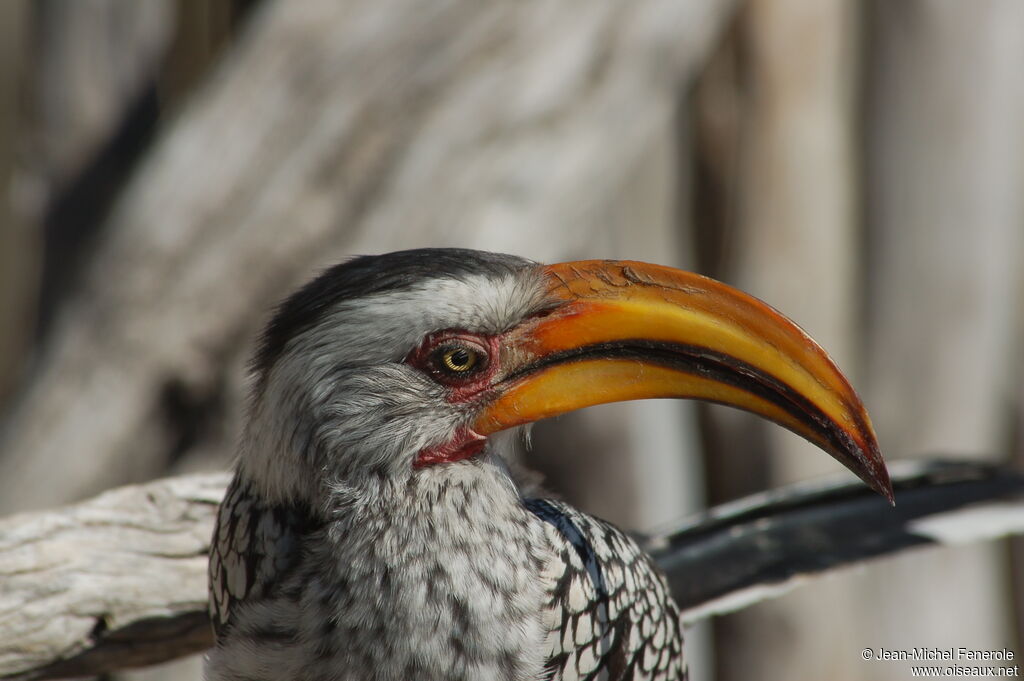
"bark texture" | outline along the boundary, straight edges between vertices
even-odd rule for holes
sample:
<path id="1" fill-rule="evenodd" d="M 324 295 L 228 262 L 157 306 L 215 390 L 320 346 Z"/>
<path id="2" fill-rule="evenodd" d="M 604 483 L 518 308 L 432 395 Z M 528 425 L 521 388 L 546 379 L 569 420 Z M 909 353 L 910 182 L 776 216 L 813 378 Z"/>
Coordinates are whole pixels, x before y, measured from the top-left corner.
<path id="1" fill-rule="evenodd" d="M 83 503 L 53 511 L 18 514 L 0 520 L 0 678 L 26 680 L 90 675 L 159 662 L 202 650 L 212 645 L 212 633 L 206 613 L 206 565 L 214 517 L 228 480 L 228 474 L 210 474 L 173 478 L 112 490 Z"/>

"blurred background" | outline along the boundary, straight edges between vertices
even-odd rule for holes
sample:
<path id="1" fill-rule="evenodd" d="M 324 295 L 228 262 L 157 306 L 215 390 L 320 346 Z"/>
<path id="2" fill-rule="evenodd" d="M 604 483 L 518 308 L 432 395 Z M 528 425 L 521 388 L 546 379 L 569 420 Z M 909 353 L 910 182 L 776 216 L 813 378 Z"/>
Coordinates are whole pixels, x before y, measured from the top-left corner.
<path id="1" fill-rule="evenodd" d="M 1013 0 L 745 0 L 638 0 L 629 3 L 370 0 L 4 0 L 0 5 L 0 419 L 0 513 L 60 505 L 127 482 L 230 465 L 252 340 L 273 303 L 321 268 L 349 255 L 423 246 L 463 246 L 516 253 L 543 261 L 604 257 L 641 259 L 701 271 L 760 296 L 801 324 L 830 351 L 866 401 L 888 459 L 945 456 L 1024 463 L 1024 389 L 1020 345 L 1024 291 L 1024 4 Z M 696 628 L 687 641 L 694 679 L 905 679 L 907 664 L 861 661 L 862 648 L 961 647 L 1024 650 L 1024 543 L 924 550 L 849 571 Z M 549 486 L 589 511 L 639 531 L 753 491 L 841 471 L 840 465 L 781 429 L 725 409 L 666 401 L 597 407 L 538 427 L 527 460 L 544 472 Z M 122 677 L 150 681 L 200 678 L 194 659 Z"/>

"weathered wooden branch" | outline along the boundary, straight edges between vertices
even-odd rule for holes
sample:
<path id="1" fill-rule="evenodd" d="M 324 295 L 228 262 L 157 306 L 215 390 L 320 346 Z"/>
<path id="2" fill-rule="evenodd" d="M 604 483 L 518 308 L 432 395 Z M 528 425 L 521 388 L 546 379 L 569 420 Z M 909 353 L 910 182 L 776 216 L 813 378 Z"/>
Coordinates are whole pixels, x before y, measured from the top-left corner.
<path id="1" fill-rule="evenodd" d="M 115 490 L 78 505 L 54 511 L 19 514 L 0 521 L 0 681 L 29 681 L 95 674 L 160 662 L 204 650 L 213 643 L 206 611 L 206 559 L 216 506 L 229 479 L 223 473 L 171 478 Z M 998 467 L 975 464 L 924 462 L 897 469 L 893 479 L 899 503 L 895 510 L 848 475 L 838 483 L 795 486 L 724 506 L 702 517 L 646 540 L 646 546 L 667 574 L 688 622 L 778 596 L 830 570 L 920 546 L 970 542 L 1024 532 L 1024 475 Z"/>
<path id="2" fill-rule="evenodd" d="M 147 484 L 116 489 L 77 505 L 52 511 L 17 514 L 0 520 L 0 678 L 23 680 L 82 676 L 156 663 L 206 649 L 213 643 L 206 611 L 206 564 L 213 519 L 229 477 L 225 474 L 208 474 L 165 479 Z"/>

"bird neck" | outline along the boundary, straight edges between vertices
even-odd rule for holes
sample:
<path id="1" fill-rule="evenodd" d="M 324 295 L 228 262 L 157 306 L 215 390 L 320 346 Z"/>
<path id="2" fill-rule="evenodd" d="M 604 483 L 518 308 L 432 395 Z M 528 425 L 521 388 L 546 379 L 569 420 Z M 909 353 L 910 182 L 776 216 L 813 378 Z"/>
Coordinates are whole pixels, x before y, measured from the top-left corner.
<path id="1" fill-rule="evenodd" d="M 396 531 L 426 531 L 435 541 L 448 534 L 459 535 L 473 530 L 474 525 L 487 524 L 495 520 L 521 516 L 524 512 L 518 489 L 497 457 L 489 455 L 475 459 L 410 469 L 405 475 L 362 479 L 357 482 L 337 481 L 329 484 L 327 506 L 332 521 L 352 532 L 367 525 L 379 531 L 393 526 Z"/>
<path id="2" fill-rule="evenodd" d="M 332 589 L 326 607 L 339 632 L 352 632 L 337 643 L 341 650 L 387 650 L 384 658 L 365 661 L 380 669 L 422 669 L 422 678 L 453 678 L 470 669 L 469 678 L 505 678 L 509 672 L 501 664 L 519 669 L 511 678 L 534 678 L 541 670 L 544 630 L 539 614 L 544 604 L 545 586 L 537 577 L 537 566 L 550 561 L 550 550 L 542 528 L 521 503 L 517 489 L 498 466 L 480 459 L 419 469 L 400 484 L 394 481 L 381 485 L 373 497 L 342 489 L 324 543 L 311 547 L 310 559 L 321 566 L 317 574 L 330 574 L 327 583 L 345 585 L 345 589 Z"/>

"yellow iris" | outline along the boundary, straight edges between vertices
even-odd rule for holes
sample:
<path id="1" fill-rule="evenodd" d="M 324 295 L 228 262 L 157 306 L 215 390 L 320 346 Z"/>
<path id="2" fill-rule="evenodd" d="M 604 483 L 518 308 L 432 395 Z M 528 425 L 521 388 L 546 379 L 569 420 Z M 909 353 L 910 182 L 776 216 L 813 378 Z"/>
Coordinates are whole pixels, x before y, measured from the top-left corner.
<path id="1" fill-rule="evenodd" d="M 477 364 L 477 356 L 475 352 L 464 348 L 453 348 L 445 351 L 442 356 L 442 362 L 446 369 L 456 373 L 463 373 L 472 369 Z"/>

